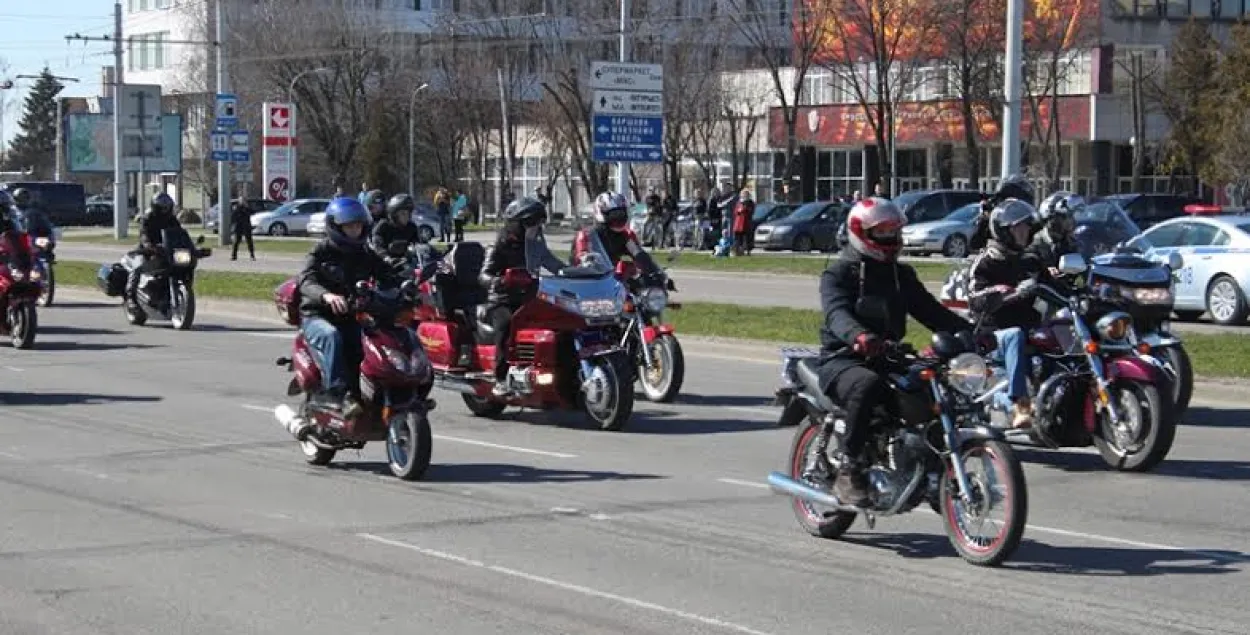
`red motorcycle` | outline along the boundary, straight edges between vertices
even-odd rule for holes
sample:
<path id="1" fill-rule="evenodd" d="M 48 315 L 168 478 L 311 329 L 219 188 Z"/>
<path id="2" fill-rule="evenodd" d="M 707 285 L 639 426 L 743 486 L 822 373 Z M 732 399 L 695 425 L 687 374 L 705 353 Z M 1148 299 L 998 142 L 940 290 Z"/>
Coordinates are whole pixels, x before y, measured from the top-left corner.
<path id="1" fill-rule="evenodd" d="M 582 265 L 564 268 L 558 275 L 536 277 L 526 269 L 509 269 L 505 274 L 505 285 L 528 290 L 528 301 L 514 314 L 508 352 L 507 396 L 494 395 L 494 333 L 479 310 L 487 298 L 477 279 L 486 255 L 481 243 L 458 242 L 444 259 L 449 265 L 420 287 L 424 299 L 417 311 L 418 335 L 433 363 L 436 386 L 461 393 L 468 410 L 477 416 L 496 417 L 509 406 L 537 409 L 580 409 L 602 430 L 621 430 L 632 414 L 634 401 L 632 360 L 612 336 L 619 328 L 627 297 L 625 287 L 617 280 L 604 248 L 596 241 L 593 257 L 584 259 Z"/>
<path id="2" fill-rule="evenodd" d="M 669 301 L 669 292 L 677 289 L 664 272 L 660 271 L 639 277 L 636 265 L 631 257 L 626 256 L 617 261 L 616 276 L 626 285 L 630 296 L 625 306 L 625 321 L 618 335 L 621 345 L 635 361 L 638 381 L 644 396 L 650 401 L 664 403 L 673 401 L 679 393 L 684 381 L 684 354 L 673 325 L 662 320 L 665 309 L 681 309 L 680 303 Z"/>
<path id="3" fill-rule="evenodd" d="M 330 464 L 338 450 L 363 448 L 370 441 L 386 441 L 389 468 L 394 475 L 404 480 L 420 480 L 431 463 L 432 434 L 427 414 L 434 404 L 428 398 L 433 379 L 429 360 L 411 327 L 416 293 L 416 283 L 409 282 L 397 290 L 383 290 L 361 281 L 349 301 L 361 329 L 363 358 L 359 367 L 359 392 L 363 407 L 358 415 L 346 420 L 340 411 L 313 403 L 310 398 L 320 390 L 322 375 L 314 354 L 301 333 L 297 334 L 292 358 L 278 358 L 277 363 L 296 373 L 286 390 L 289 396 L 304 395 L 304 401 L 295 409 L 283 403 L 275 409 L 275 417 L 289 431 L 297 435 L 308 463 L 320 466 Z M 279 310 L 290 323 L 298 325 L 298 290 L 294 279 L 279 286 L 275 294 Z M 312 420 L 311 429 L 303 424 Z"/>
<path id="4" fill-rule="evenodd" d="M 37 304 L 43 292 L 42 273 L 35 263 L 29 234 L 7 231 L 0 238 L 0 307 L 5 308 L 0 323 L 0 335 L 10 336 L 14 348 L 27 349 L 33 347 L 38 326 Z"/>

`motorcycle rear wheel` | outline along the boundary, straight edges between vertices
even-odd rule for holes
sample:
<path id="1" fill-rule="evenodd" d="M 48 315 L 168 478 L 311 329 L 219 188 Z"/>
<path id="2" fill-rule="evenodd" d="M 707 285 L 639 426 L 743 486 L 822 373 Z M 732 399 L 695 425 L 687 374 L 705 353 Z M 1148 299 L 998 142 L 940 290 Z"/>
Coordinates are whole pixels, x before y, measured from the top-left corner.
<path id="1" fill-rule="evenodd" d="M 319 447 L 310 441 L 305 440 L 300 442 L 300 447 L 307 463 L 316 466 L 325 466 L 331 463 L 336 455 L 336 451 Z"/>
<path id="2" fill-rule="evenodd" d="M 993 439 L 965 444 L 959 454 L 959 459 L 964 462 L 965 467 L 982 456 L 987 456 L 989 461 L 995 468 L 996 480 L 1001 479 L 1001 483 L 986 483 L 984 476 L 967 473 L 972 486 L 975 511 L 965 508 L 959 496 L 957 483 L 952 469 L 948 467 L 942 478 L 940 493 L 940 506 L 945 532 L 950 542 L 961 558 L 973 565 L 990 567 L 997 566 L 1011 556 L 1020 544 L 1027 522 L 1028 504 L 1025 478 L 1021 463 L 1007 443 Z M 998 484 L 1005 485 L 1008 493 L 1005 507 L 1007 518 L 988 544 L 982 545 L 967 533 L 968 528 L 963 520 L 968 517 L 981 517 L 986 510 L 985 498 Z M 997 501 L 991 501 L 989 505 L 998 506 Z"/>
<path id="3" fill-rule="evenodd" d="M 505 403 L 493 401 L 488 398 L 482 397 L 467 393 L 462 393 L 462 397 L 466 406 L 474 416 L 488 418 L 493 418 L 499 416 L 507 407 Z"/>
<path id="4" fill-rule="evenodd" d="M 599 408 L 585 402 L 585 392 L 582 393 L 583 409 L 591 420 L 603 431 L 621 431 L 630 418 L 634 407 L 633 372 L 631 361 L 625 354 L 604 355 L 592 361 L 592 365 L 601 369 L 605 376 L 605 390 L 612 392 L 607 397 L 610 406 Z"/>
<path id="5" fill-rule="evenodd" d="M 800 526 L 811 535 L 828 539 L 837 539 L 851 527 L 858 515 L 854 512 L 839 510 L 825 510 L 814 504 L 806 502 L 798 498 L 792 498 L 792 506 L 795 517 Z M 817 436 L 822 424 L 810 421 L 807 425 L 798 428 L 790 450 L 787 471 L 791 478 L 812 485 L 824 486 L 827 484 L 806 481 L 802 478 L 809 451 Z M 827 474 L 831 484 L 834 474 Z"/>
<path id="6" fill-rule="evenodd" d="M 1135 449 L 1127 449 L 1117 444 L 1115 432 L 1105 414 L 1098 415 L 1099 425 L 1094 437 L 1094 443 L 1103 459 L 1109 467 L 1120 471 L 1141 472 L 1149 471 L 1165 459 L 1174 442 L 1177 422 L 1170 396 L 1165 396 L 1156 385 L 1132 381 L 1121 380 L 1114 383 L 1109 391 L 1122 415 L 1136 417 L 1139 425 L 1147 428 L 1135 432 L 1132 445 L 1140 445 Z M 1131 396 L 1132 401 L 1126 401 L 1121 395 Z"/>

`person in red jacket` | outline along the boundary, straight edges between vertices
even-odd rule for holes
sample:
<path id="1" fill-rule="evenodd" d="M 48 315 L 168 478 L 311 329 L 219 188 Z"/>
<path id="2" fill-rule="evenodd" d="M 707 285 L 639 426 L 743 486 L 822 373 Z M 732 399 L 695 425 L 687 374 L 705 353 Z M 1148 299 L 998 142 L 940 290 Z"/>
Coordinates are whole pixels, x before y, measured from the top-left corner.
<path id="1" fill-rule="evenodd" d="M 749 234 L 751 230 L 751 220 L 755 210 L 755 205 L 751 193 L 748 189 L 743 189 L 740 193 L 739 201 L 734 209 L 733 230 L 735 255 L 749 254 L 750 247 L 749 240 Z"/>
<path id="2" fill-rule="evenodd" d="M 629 205 L 625 197 L 618 193 L 606 192 L 598 196 L 594 204 L 594 225 L 581 229 L 574 240 L 571 262 L 577 264 L 582 255 L 589 251 L 592 234 L 596 235 L 611 259 L 613 267 L 626 255 L 630 256 L 643 274 L 659 271 L 659 267 L 644 249 L 634 232 L 629 227 Z"/>

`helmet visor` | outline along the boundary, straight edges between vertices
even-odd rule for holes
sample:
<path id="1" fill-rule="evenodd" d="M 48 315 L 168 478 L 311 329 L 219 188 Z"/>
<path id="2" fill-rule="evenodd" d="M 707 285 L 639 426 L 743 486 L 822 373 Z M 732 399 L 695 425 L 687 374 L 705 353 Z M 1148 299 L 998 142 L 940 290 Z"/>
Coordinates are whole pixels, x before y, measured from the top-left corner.
<path id="1" fill-rule="evenodd" d="M 883 246 L 895 246 L 901 244 L 901 234 L 902 224 L 894 222 L 884 222 L 874 225 L 865 232 L 869 240 Z"/>
<path id="2" fill-rule="evenodd" d="M 621 207 L 608 210 L 604 215 L 604 221 L 610 228 L 618 230 L 623 229 L 628 225 L 629 217 L 628 209 Z"/>

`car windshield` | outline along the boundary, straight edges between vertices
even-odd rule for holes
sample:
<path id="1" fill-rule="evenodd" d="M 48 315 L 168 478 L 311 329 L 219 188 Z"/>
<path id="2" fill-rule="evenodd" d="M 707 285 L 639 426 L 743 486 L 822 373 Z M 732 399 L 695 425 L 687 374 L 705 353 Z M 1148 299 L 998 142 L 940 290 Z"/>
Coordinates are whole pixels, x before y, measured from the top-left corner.
<path id="1" fill-rule="evenodd" d="M 800 207 L 786 218 L 799 221 L 810 220 L 820 214 L 830 203 L 809 203 Z"/>
<path id="2" fill-rule="evenodd" d="M 899 210 L 905 212 L 920 199 L 928 193 L 928 192 L 916 190 L 918 191 L 906 192 L 895 197 L 893 201 L 899 208 Z"/>
<path id="3" fill-rule="evenodd" d="M 1232 224 L 1242 233 L 1250 237 L 1250 219 L 1244 219 Z"/>
<path id="4" fill-rule="evenodd" d="M 292 212 L 297 206 L 297 202 L 289 202 L 284 204 L 283 204 L 273 210 L 272 211 L 276 214 L 284 214 Z"/>
<path id="5" fill-rule="evenodd" d="M 960 208 L 946 216 L 943 220 L 964 223 L 969 223 L 973 221 L 980 211 L 980 203 L 976 204 L 971 204 Z"/>
<path id="6" fill-rule="evenodd" d="M 763 220 L 768 214 L 772 212 L 775 206 L 771 204 L 762 204 L 757 206 L 754 212 L 752 220 L 757 221 Z"/>

